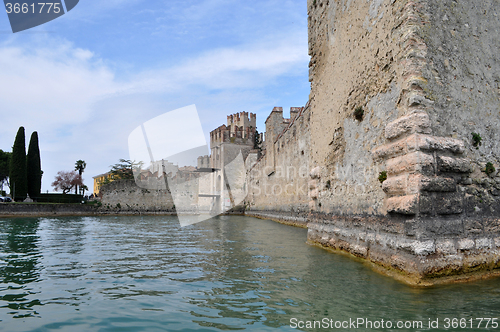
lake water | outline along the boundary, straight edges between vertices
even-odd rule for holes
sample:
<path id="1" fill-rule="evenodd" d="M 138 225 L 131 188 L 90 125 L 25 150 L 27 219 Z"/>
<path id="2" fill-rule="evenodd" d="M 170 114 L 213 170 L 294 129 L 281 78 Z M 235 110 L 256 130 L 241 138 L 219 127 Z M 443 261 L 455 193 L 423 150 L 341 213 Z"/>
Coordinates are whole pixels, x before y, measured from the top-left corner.
<path id="1" fill-rule="evenodd" d="M 500 318 L 500 279 L 495 279 L 471 283 L 425 288 L 413 288 L 376 273 L 361 263 L 340 255 L 306 244 L 306 230 L 283 225 L 274 222 L 239 216 L 222 216 L 181 229 L 175 217 L 152 216 L 118 217 L 96 217 L 20 218 L 0 219 L 0 331 L 215 331 L 219 330 L 292 331 L 303 324 L 305 331 L 327 331 L 321 328 L 306 328 L 315 321 L 327 320 L 333 330 L 344 331 L 353 328 L 352 322 L 360 323 L 357 330 L 416 331 L 445 331 L 447 321 L 452 330 L 475 331 L 498 330 L 475 318 Z M 465 329 L 451 327 L 453 317 L 466 323 Z M 438 328 L 429 328 L 429 322 L 437 323 Z M 389 320 L 393 328 L 386 328 Z"/>

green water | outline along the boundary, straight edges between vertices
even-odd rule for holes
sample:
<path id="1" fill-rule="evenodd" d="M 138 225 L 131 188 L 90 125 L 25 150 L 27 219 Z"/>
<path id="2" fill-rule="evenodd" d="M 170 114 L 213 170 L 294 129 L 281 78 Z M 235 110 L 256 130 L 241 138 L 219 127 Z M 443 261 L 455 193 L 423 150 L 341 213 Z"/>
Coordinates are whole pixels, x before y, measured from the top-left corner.
<path id="1" fill-rule="evenodd" d="M 295 323 L 328 319 L 333 326 L 349 320 L 363 319 L 375 322 L 422 322 L 422 328 L 369 328 L 361 324 L 357 330 L 415 331 L 445 331 L 446 318 L 463 318 L 467 328 L 449 328 L 450 331 L 473 331 L 500 330 L 485 326 L 485 320 L 478 329 L 479 318 L 500 318 L 500 279 L 423 289 L 409 287 L 372 271 L 361 263 L 306 244 L 306 230 L 248 217 L 219 217 L 181 229 L 174 217 L 152 217 L 88 217 L 0 219 L 0 331 L 200 331 L 233 330 L 269 331 L 280 330 L 293 331 Z M 429 328 L 429 322 L 438 320 L 439 329 Z M 330 329 L 301 328 L 305 331 L 325 331 Z M 336 331 L 352 330 L 344 325 Z"/>

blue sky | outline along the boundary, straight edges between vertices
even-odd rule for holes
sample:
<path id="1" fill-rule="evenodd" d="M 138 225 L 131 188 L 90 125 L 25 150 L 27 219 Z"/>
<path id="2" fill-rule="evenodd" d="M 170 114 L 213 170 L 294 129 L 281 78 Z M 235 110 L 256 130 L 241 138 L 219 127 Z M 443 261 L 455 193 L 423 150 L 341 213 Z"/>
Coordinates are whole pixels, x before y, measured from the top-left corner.
<path id="1" fill-rule="evenodd" d="M 18 128 L 24 125 L 28 140 L 32 131 L 38 131 L 44 173 L 42 191 L 52 191 L 51 184 L 57 171 L 74 169 L 75 160 L 82 159 L 88 163 L 84 176 L 85 182 L 91 189 L 93 176 L 105 172 L 120 158 L 128 158 L 127 138 L 131 131 L 145 121 L 169 111 L 193 104 L 197 107 L 205 134 L 226 122 L 226 115 L 242 111 L 257 113 L 258 130 L 263 132 L 265 119 L 274 106 L 283 106 L 287 117 L 289 107 L 305 105 L 309 96 L 307 40 L 307 9 L 305 0 L 257 0 L 251 1 L 223 0 L 172 0 L 166 1 L 144 0 L 82 0 L 74 9 L 56 20 L 26 31 L 12 34 L 6 13 L 0 16 L 0 90 L 1 112 L 0 149 L 10 151 Z"/>

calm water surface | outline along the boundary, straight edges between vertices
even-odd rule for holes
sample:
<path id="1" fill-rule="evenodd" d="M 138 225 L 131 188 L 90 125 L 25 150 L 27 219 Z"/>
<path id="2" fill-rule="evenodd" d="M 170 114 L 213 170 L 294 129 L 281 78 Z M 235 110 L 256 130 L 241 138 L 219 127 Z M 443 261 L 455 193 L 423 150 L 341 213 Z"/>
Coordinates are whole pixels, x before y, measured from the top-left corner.
<path id="1" fill-rule="evenodd" d="M 443 331 L 444 318 L 500 317 L 500 279 L 423 289 L 409 287 L 372 271 L 361 263 L 306 244 L 306 230 L 248 217 L 219 217 L 182 229 L 174 217 L 149 217 L 89 217 L 0 219 L 0 331 L 212 331 L 216 330 L 291 331 L 290 320 L 294 318 L 303 321 L 320 320 L 326 317 L 335 321 L 363 318 L 375 321 L 423 321 L 424 329 L 378 329 L 400 331 Z M 440 319 L 440 329 L 428 329 L 428 320 Z M 499 330 L 473 328 L 449 330 L 474 331 Z M 325 329 L 304 329 L 308 331 Z"/>

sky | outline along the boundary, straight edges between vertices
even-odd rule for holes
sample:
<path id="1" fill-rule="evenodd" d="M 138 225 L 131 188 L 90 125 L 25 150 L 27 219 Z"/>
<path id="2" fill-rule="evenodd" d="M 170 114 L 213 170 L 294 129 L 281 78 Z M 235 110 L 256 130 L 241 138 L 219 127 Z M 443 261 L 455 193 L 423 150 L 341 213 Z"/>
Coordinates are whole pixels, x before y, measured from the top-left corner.
<path id="1" fill-rule="evenodd" d="M 194 104 L 197 109 L 205 136 L 212 130 L 225 123 L 227 115 L 243 111 L 257 113 L 257 130 L 265 131 L 264 121 L 274 106 L 283 106 L 285 117 L 289 117 L 289 107 L 305 106 L 311 89 L 308 80 L 307 16 L 306 0 L 105 0 L 81 0 L 75 8 L 59 18 L 35 28 L 13 34 L 6 13 L 0 15 L 0 150 L 11 151 L 17 129 L 24 125 L 26 132 L 26 146 L 33 131 L 38 131 L 43 172 L 42 192 L 53 191 L 51 185 L 58 171 L 72 171 L 77 160 L 86 160 L 87 167 L 83 175 L 85 184 L 92 189 L 92 177 L 107 172 L 120 158 L 129 159 L 128 138 L 132 131 L 143 123 L 164 113 Z"/>

